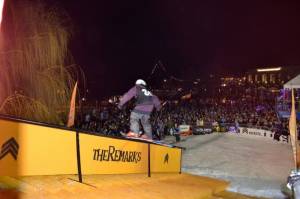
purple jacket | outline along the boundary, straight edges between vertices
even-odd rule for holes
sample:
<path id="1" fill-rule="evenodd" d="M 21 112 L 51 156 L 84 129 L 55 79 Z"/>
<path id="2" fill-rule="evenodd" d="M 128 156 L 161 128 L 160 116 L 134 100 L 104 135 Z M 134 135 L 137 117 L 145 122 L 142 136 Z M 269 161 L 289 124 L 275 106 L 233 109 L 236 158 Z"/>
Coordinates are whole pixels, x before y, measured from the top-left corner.
<path id="1" fill-rule="evenodd" d="M 157 96 L 154 95 L 149 91 L 145 88 L 141 86 L 137 86 L 137 85 L 133 87 L 128 91 L 128 92 L 123 95 L 118 105 L 119 108 L 122 108 L 122 106 L 134 97 L 135 99 L 136 97 L 136 104 L 134 110 L 133 108 L 133 112 L 145 114 L 151 114 L 151 113 L 154 108 L 155 107 L 158 111 L 161 108 L 160 101 Z"/>

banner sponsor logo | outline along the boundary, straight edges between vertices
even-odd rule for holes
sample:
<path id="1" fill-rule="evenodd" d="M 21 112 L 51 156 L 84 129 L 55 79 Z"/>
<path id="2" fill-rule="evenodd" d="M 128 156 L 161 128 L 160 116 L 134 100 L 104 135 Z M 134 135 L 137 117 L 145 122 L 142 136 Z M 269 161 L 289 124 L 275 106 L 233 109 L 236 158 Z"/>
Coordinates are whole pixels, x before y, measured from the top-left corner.
<path id="1" fill-rule="evenodd" d="M 168 164 L 169 158 L 169 154 L 167 153 L 164 158 L 164 164 L 168 163 L 166 164 Z"/>
<path id="2" fill-rule="evenodd" d="M 269 130 L 260 129 L 250 128 L 239 128 L 238 131 L 241 134 L 239 135 L 254 137 L 258 137 L 274 139 L 275 133 Z M 279 141 L 283 143 L 288 143 L 289 141 L 288 136 L 283 135 L 279 135 Z"/>
<path id="3" fill-rule="evenodd" d="M 2 145 L 0 155 L 0 160 L 10 153 L 13 157 L 16 161 L 17 160 L 18 150 L 19 150 L 19 146 L 16 140 L 13 137 L 11 138 Z"/>
<path id="4" fill-rule="evenodd" d="M 179 125 L 179 132 L 186 132 L 190 130 L 190 125 Z"/>
<path id="5" fill-rule="evenodd" d="M 142 153 L 137 151 L 132 151 L 116 150 L 115 146 L 109 146 L 108 149 L 103 149 L 99 148 L 97 149 L 93 149 L 93 160 L 100 161 L 116 161 L 138 163 L 140 160 L 141 162 Z"/>
<path id="6" fill-rule="evenodd" d="M 213 131 L 214 130 L 210 127 L 205 127 L 197 126 L 193 128 L 193 134 L 197 135 L 204 134 L 212 133 Z"/>
<path id="7" fill-rule="evenodd" d="M 262 131 L 264 130 L 256 129 L 243 128 L 241 132 L 242 132 L 242 134 L 254 135 L 259 136 L 264 136 Z"/>
<path id="8" fill-rule="evenodd" d="M 180 170 L 181 156 L 181 150 L 179 150 L 175 148 L 170 148 L 162 146 L 156 145 L 151 145 L 150 153 L 151 155 L 151 162 L 150 160 L 151 166 L 151 172 L 179 172 Z"/>
<path id="9" fill-rule="evenodd" d="M 212 132 L 212 128 L 198 127 L 196 127 L 195 130 L 196 132 L 203 133 L 203 132 L 206 133 L 211 133 Z"/>

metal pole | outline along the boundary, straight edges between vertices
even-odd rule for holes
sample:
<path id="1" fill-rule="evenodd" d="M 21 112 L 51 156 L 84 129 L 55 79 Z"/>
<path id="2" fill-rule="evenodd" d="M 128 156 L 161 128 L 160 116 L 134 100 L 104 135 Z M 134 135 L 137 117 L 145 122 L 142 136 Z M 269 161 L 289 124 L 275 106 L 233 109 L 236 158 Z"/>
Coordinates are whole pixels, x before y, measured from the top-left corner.
<path id="1" fill-rule="evenodd" d="M 82 177 L 81 166 L 80 151 L 79 135 L 79 133 L 80 132 L 76 131 L 76 143 L 77 159 L 77 164 L 78 172 L 79 182 L 82 183 Z"/>
<path id="2" fill-rule="evenodd" d="M 181 168 L 182 170 L 182 154 L 183 150 L 181 149 L 180 162 L 180 169 L 179 174 L 183 173 L 182 172 Z"/>
<path id="3" fill-rule="evenodd" d="M 148 177 L 151 177 L 151 165 L 150 158 L 151 160 L 150 151 L 150 144 L 148 144 Z"/>

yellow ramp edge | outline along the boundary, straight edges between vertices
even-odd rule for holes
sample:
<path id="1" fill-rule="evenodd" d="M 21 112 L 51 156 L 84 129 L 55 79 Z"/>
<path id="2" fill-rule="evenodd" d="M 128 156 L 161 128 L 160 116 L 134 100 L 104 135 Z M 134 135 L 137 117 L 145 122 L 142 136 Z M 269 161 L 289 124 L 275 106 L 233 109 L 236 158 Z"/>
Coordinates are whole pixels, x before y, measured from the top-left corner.
<path id="1" fill-rule="evenodd" d="M 83 177 L 84 184 L 77 182 L 77 176 L 73 175 L 43 176 L 22 177 L 18 178 L 2 177 L 0 179 L 0 184 L 5 186 L 1 186 L 0 191 L 0 198 L 5 198 L 9 199 L 13 198 L 24 199 L 35 198 L 58 199 L 79 199 L 83 198 L 92 199 L 104 198 L 111 199 L 124 199 L 128 198 L 145 199 L 169 199 L 167 198 L 173 199 L 212 198 L 216 194 L 225 190 L 228 185 L 228 182 L 205 177 L 195 176 L 183 173 L 185 174 L 153 174 L 150 178 L 145 174 L 104 175 L 88 175 Z"/>

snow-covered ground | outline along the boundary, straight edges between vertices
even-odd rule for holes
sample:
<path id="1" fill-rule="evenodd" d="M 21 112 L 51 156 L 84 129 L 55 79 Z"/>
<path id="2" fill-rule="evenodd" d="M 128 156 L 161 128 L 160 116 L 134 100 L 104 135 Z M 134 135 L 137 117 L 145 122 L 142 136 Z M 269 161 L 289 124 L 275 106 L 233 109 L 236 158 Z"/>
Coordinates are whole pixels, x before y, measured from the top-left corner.
<path id="1" fill-rule="evenodd" d="M 263 139 L 259 137 L 242 137 L 236 134 L 224 133 L 215 133 L 206 135 L 190 136 L 176 145 L 185 147 L 186 149 L 183 154 L 183 158 L 182 171 L 193 174 L 212 177 L 226 180 L 231 182 L 228 190 L 248 195 L 272 198 L 285 198 L 281 191 L 281 186 L 286 183 L 287 177 L 293 167 L 293 161 L 291 145 L 280 143 L 270 139 Z"/>

